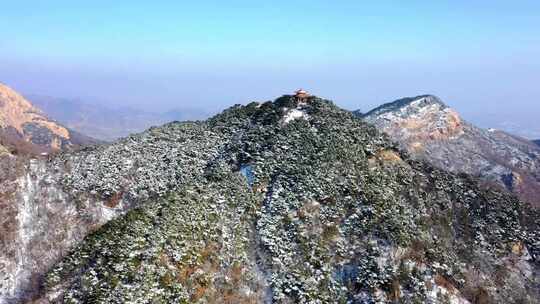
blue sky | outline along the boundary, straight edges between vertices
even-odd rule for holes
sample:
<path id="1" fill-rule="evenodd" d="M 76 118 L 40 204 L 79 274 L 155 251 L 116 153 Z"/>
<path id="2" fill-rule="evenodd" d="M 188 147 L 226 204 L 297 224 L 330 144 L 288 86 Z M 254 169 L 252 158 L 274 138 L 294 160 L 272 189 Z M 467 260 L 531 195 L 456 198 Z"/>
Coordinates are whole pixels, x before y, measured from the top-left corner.
<path id="1" fill-rule="evenodd" d="M 0 22 L 0 81 L 26 93 L 82 99 L 156 110 L 187 107 L 200 107 L 214 112 L 234 103 L 270 99 L 299 87 L 304 87 L 347 108 L 368 108 L 400 97 L 430 93 L 438 95 L 473 121 L 485 126 L 498 124 L 505 119 L 524 124 L 540 136 L 540 124 L 532 121 L 540 115 L 540 17 L 540 1 L 258 1 L 138 1 L 52 1 L 1 1 Z"/>

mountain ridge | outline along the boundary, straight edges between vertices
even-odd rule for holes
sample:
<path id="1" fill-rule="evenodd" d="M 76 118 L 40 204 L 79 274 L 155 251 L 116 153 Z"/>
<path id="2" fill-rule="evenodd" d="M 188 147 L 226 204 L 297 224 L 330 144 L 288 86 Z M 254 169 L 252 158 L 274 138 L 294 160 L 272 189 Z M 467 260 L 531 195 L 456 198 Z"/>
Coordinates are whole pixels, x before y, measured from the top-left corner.
<path id="1" fill-rule="evenodd" d="M 287 95 L 273 101 L 234 106 L 205 121 L 185 123 L 175 122 L 125 138 L 115 143 L 58 155 L 50 160 L 33 160 L 22 173 L 3 179 L 2 190 L 9 199 L 0 211 L 2 218 L 18 218 L 8 232 L 0 233 L 4 245 L 15 258 L 0 257 L 3 267 L 12 271 L 0 274 L 0 299 L 30 297 L 41 303 L 72 302 L 122 303 L 183 302 L 281 303 L 302 302 L 336 303 L 341 302 L 446 301 L 465 303 L 478 301 L 535 303 L 539 286 L 533 279 L 538 272 L 539 244 L 537 212 L 510 195 L 481 187 L 472 177 L 449 173 L 412 159 L 377 129 L 328 101 L 313 96 L 306 100 Z M 38 294 L 34 293 L 40 282 L 46 282 Z"/>
<path id="2" fill-rule="evenodd" d="M 6 147 L 18 153 L 26 153 L 35 154 L 55 152 L 65 149 L 74 149 L 87 144 L 93 144 L 98 142 L 88 137 L 73 131 L 50 119 L 40 110 L 18 93 L 4 84 L 0 83 L 0 141 Z"/>
<path id="3" fill-rule="evenodd" d="M 434 95 L 428 94 L 424 94 L 413 97 L 407 97 L 401 98 L 391 102 L 385 103 L 375 108 L 364 114 L 366 116 L 375 115 L 379 115 L 399 109 L 405 108 L 409 106 L 418 107 L 430 105 L 438 105 L 444 109 L 448 107 L 441 99 Z M 413 103 L 419 103 L 414 105 Z"/>
<path id="4" fill-rule="evenodd" d="M 71 99 L 67 99 L 38 95 L 27 95 L 27 98 L 51 117 L 74 130 L 101 140 L 111 141 L 128 136 L 133 133 L 138 133 L 147 129 L 152 126 L 158 126 L 173 121 L 178 121 L 200 119 L 205 118 L 207 114 L 200 110 L 187 108 L 167 111 L 163 113 L 155 113 L 127 107 L 118 107 L 114 108 L 109 106 L 97 103 L 90 103 Z"/>
<path id="5" fill-rule="evenodd" d="M 540 149 L 530 141 L 493 129 L 485 130 L 477 127 L 462 119 L 458 112 L 447 106 L 436 97 L 423 95 L 418 97 L 406 98 L 382 106 L 360 116 L 388 134 L 414 157 L 428 160 L 438 167 L 455 172 L 462 172 L 481 177 L 486 183 L 500 186 L 515 193 L 522 199 L 540 207 L 540 153 Z"/>

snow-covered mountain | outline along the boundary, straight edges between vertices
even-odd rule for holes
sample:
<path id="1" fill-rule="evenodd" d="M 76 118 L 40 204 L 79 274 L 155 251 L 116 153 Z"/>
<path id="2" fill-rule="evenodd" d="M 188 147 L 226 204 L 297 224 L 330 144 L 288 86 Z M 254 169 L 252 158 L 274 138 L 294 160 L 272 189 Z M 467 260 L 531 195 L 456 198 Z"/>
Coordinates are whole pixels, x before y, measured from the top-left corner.
<path id="1" fill-rule="evenodd" d="M 495 129 L 481 129 L 463 120 L 455 110 L 450 108 L 435 96 L 425 95 L 409 98 L 404 98 L 381 106 L 365 114 L 360 116 L 386 133 L 404 149 L 417 159 L 424 159 L 441 168 L 457 173 L 461 172 L 481 177 L 486 183 L 499 185 L 515 193 L 522 199 L 540 207 L 540 148 L 530 141 Z"/>
<path id="2" fill-rule="evenodd" d="M 30 298 L 39 303 L 396 303 L 534 303 L 539 297 L 537 275 L 539 270 L 540 244 L 538 212 L 507 193 L 485 188 L 470 176 L 453 174 L 412 159 L 377 129 L 326 99 L 284 96 L 274 101 L 232 107 L 206 121 L 167 124 L 115 142 L 45 159 L 26 160 L 7 155 L 1 160 L 0 181 L 0 303 L 18 303 Z"/>

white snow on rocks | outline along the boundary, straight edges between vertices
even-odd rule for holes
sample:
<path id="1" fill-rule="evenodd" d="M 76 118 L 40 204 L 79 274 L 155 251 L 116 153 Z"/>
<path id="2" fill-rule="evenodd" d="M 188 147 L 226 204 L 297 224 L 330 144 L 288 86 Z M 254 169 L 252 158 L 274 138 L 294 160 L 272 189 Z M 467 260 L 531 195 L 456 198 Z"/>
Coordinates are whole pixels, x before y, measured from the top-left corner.
<path id="1" fill-rule="evenodd" d="M 307 113 L 300 108 L 294 108 L 296 109 L 291 109 L 286 111 L 283 120 L 283 122 L 286 124 L 296 119 L 302 118 L 308 120 L 306 119 L 310 116 Z"/>

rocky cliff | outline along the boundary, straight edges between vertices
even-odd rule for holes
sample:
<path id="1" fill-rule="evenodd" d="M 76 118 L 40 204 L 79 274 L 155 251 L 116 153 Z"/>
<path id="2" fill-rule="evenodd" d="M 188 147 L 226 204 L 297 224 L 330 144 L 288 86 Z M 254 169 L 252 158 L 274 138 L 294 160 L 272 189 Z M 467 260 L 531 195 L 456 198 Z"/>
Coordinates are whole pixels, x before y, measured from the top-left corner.
<path id="1" fill-rule="evenodd" d="M 41 111 L 35 107 L 22 96 L 10 88 L 0 83 L 0 143 L 11 150 L 21 153 L 26 153 L 35 154 L 52 152 L 64 149 L 72 149 L 87 144 L 97 143 L 92 139 L 70 130 L 50 119 Z"/>
<path id="2" fill-rule="evenodd" d="M 28 298 L 37 303 L 388 303 L 398 301 L 409 303 L 534 303 L 539 296 L 538 263 L 540 248 L 538 212 L 505 193 L 483 188 L 471 177 L 449 173 L 410 158 L 375 128 L 325 100 L 313 97 L 301 105 L 290 95 L 271 102 L 235 106 L 204 122 L 190 123 L 173 123 L 132 136 L 113 144 L 60 155 L 52 159 L 21 162 L 8 156 L 1 178 L 2 245 L 0 275 L 0 302 L 16 303 Z"/>
<path id="3" fill-rule="evenodd" d="M 367 113 L 359 115 L 380 129 L 390 135 L 391 139 L 399 143 L 402 148 L 410 153 L 414 158 L 427 160 L 436 166 L 456 173 L 461 172 L 481 177 L 486 183 L 501 186 L 515 193 L 523 200 L 540 207 L 540 148 L 529 141 L 495 129 L 484 130 L 464 121 L 456 111 L 450 108 L 435 96 L 426 95 L 410 98 L 405 98 L 381 106 Z"/>

